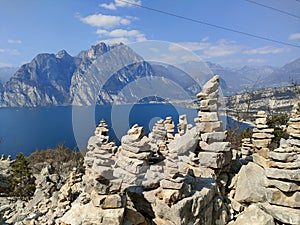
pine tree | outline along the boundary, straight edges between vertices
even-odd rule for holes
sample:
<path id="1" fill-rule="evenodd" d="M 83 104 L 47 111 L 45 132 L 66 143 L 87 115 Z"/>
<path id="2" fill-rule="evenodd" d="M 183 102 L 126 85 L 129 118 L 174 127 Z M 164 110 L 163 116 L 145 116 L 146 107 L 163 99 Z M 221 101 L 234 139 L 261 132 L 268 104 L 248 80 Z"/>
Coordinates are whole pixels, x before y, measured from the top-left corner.
<path id="1" fill-rule="evenodd" d="M 11 167 L 10 176 L 10 184 L 11 190 L 10 195 L 13 196 L 21 198 L 23 200 L 29 200 L 32 195 L 34 194 L 35 190 L 35 177 L 34 177 L 29 164 L 25 157 L 22 153 L 20 153 L 16 156 L 16 160 L 12 163 Z"/>

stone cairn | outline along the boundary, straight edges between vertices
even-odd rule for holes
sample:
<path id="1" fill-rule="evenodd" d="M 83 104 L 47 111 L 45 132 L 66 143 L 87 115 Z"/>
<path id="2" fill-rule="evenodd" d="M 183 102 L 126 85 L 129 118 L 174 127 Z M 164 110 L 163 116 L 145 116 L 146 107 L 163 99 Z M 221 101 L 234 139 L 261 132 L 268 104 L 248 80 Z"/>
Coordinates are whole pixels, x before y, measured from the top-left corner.
<path id="1" fill-rule="evenodd" d="M 234 200 L 232 204 L 234 210 L 241 211 L 241 204 L 245 207 L 245 211 L 237 216 L 237 220 L 232 224 L 236 225 L 246 223 L 243 221 L 254 222 L 251 218 L 254 212 L 261 215 L 259 220 L 255 224 L 276 224 L 274 220 L 281 222 L 277 224 L 290 224 L 296 225 L 300 224 L 300 200 L 300 153 L 298 140 L 300 140 L 300 117 L 299 104 L 295 104 L 292 110 L 288 125 L 287 131 L 290 136 L 288 140 L 282 139 L 279 147 L 271 151 L 269 150 L 268 146 L 273 136 L 272 130 L 265 125 L 266 117 L 264 112 L 259 112 L 256 121 L 258 127 L 254 129 L 253 138 L 256 138 L 253 142 L 255 152 L 253 155 L 253 162 L 243 166 L 237 176 L 236 190 Z"/>
<path id="2" fill-rule="evenodd" d="M 291 110 L 291 115 L 290 119 L 288 123 L 289 125 L 287 131 L 289 134 L 290 135 L 289 142 L 293 147 L 296 151 L 300 152 L 300 113 L 300 107 L 299 105 L 300 103 L 296 103 L 293 107 L 292 112 Z"/>
<path id="3" fill-rule="evenodd" d="M 240 157 L 244 160 L 248 161 L 252 161 L 252 157 L 254 146 L 252 143 L 251 138 L 243 138 L 242 140 L 242 144 L 240 154 L 241 154 Z"/>
<path id="4" fill-rule="evenodd" d="M 291 116 L 288 123 L 288 127 L 287 131 L 290 137 L 287 142 L 281 141 L 281 146 L 273 151 L 268 152 L 268 158 L 266 159 L 265 168 L 266 175 L 268 179 L 267 198 L 268 201 L 271 205 L 270 209 L 276 210 L 276 209 L 291 215 L 296 215 L 293 222 L 291 217 L 290 220 L 291 224 L 300 224 L 300 200 L 300 147 L 300 112 L 299 105 L 297 102 L 294 106 L 291 112 Z M 288 223 L 288 221 L 280 221 L 284 223 Z"/>
<path id="5" fill-rule="evenodd" d="M 113 142 L 109 142 L 108 127 L 105 121 L 101 119 L 100 123 L 95 130 L 95 135 L 90 138 L 88 142 L 88 151 L 85 157 L 84 165 L 86 169 L 86 174 L 85 178 L 96 177 L 96 179 L 104 179 L 108 180 L 113 177 L 112 172 L 112 167 L 115 163 L 114 159 L 114 155 L 116 148 Z M 86 180 L 86 183 L 95 183 L 90 181 Z"/>
<path id="6" fill-rule="evenodd" d="M 167 144 L 171 142 L 173 139 L 174 141 L 174 136 L 175 138 L 174 132 L 175 126 L 171 116 L 170 116 L 166 117 L 166 118 L 164 122 L 165 128 L 167 132 L 167 137 L 166 142 Z"/>
<path id="7" fill-rule="evenodd" d="M 164 177 L 165 178 L 160 181 L 160 190 L 156 193 L 156 197 L 157 197 L 169 206 L 173 205 L 181 199 L 186 197 L 190 195 L 191 193 L 191 189 L 190 185 L 186 182 L 186 177 L 182 176 L 179 171 L 179 164 L 180 162 L 178 156 L 178 152 L 176 148 L 170 148 L 170 146 L 167 147 L 169 148 L 165 157 L 163 168 Z"/>
<path id="8" fill-rule="evenodd" d="M 219 118 L 218 111 L 219 106 L 218 102 L 219 92 L 219 77 L 220 76 L 216 75 L 204 85 L 202 91 L 196 97 L 200 100 L 200 111 L 198 112 L 198 116 L 195 120 L 196 125 L 199 131 L 201 136 L 199 144 L 201 150 L 198 155 L 200 166 L 201 167 L 211 168 L 214 171 L 219 170 L 226 165 L 230 164 L 232 156 L 230 148 L 230 143 L 224 141 L 226 138 L 226 132 L 222 131 L 223 127 L 222 122 Z"/>
<path id="9" fill-rule="evenodd" d="M 184 115 L 180 115 L 179 117 L 179 121 L 177 126 L 178 134 L 177 134 L 174 136 L 180 135 L 178 136 L 183 136 L 186 132 L 188 128 L 188 124 L 187 119 L 185 113 Z"/>
<path id="10" fill-rule="evenodd" d="M 113 176 L 113 168 L 116 158 L 115 153 L 116 155 L 117 148 L 113 142 L 109 142 L 108 127 L 105 121 L 101 120 L 94 133 L 95 135 L 90 138 L 88 142 L 88 151 L 85 156 L 84 164 L 85 168 L 85 174 L 82 178 L 82 191 L 74 203 L 77 207 L 73 207 L 63 215 L 59 222 L 64 222 L 64 224 L 121 224 L 122 219 L 124 216 L 126 200 L 120 191 L 121 190 L 122 180 Z M 71 177 L 75 177 L 74 173 Z M 77 216 L 81 214 L 85 216 Z"/>
<path id="11" fill-rule="evenodd" d="M 151 148 L 154 153 L 159 153 L 159 152 L 163 154 L 166 153 L 167 148 L 166 143 L 167 135 L 167 131 L 164 124 L 164 120 L 160 119 L 162 120 L 157 121 L 153 127 L 152 131 L 149 135 L 150 142 Z"/>
<path id="12" fill-rule="evenodd" d="M 151 153 L 151 147 L 149 143 L 150 141 L 148 137 L 144 136 L 144 129 L 136 124 L 127 132 L 127 135 L 123 136 L 121 140 L 121 145 L 119 149 L 118 157 L 115 164 L 113 175 L 123 180 L 123 187 L 135 185 L 141 185 L 144 178 L 145 173 L 149 168 L 149 160 Z"/>
<path id="13" fill-rule="evenodd" d="M 267 116 L 265 112 L 264 111 L 260 111 L 254 116 L 256 119 L 255 121 L 256 127 L 253 129 L 252 142 L 254 148 L 254 152 L 256 152 L 265 157 L 267 156 L 267 152 L 269 151 L 269 146 L 274 136 L 273 134 L 274 130 L 273 128 L 269 128 L 267 124 Z"/>

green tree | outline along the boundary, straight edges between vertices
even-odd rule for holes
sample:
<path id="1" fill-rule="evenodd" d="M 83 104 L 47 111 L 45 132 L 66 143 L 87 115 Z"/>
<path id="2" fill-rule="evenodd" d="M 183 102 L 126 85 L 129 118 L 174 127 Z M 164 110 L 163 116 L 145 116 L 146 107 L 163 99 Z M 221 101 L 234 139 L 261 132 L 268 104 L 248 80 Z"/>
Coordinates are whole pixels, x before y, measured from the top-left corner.
<path id="1" fill-rule="evenodd" d="M 32 173 L 31 168 L 23 153 L 19 153 L 16 157 L 16 160 L 12 163 L 11 167 L 10 176 L 10 189 L 11 187 L 10 195 L 12 196 L 21 198 L 23 200 L 29 200 L 32 195 L 34 194 L 35 190 L 35 178 Z"/>

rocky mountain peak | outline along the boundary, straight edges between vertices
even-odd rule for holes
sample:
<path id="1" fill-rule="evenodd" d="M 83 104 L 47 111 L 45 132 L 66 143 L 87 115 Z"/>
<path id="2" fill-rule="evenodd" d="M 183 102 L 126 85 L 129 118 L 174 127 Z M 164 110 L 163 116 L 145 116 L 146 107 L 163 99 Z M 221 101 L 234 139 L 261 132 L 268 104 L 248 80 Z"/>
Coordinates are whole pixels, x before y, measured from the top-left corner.
<path id="1" fill-rule="evenodd" d="M 110 49 L 109 45 L 104 44 L 106 43 L 101 42 L 97 44 L 98 45 L 93 46 L 88 50 L 87 54 L 89 58 L 94 59 L 99 55 L 103 55 L 101 54 L 105 53 L 110 50 Z"/>
<path id="2" fill-rule="evenodd" d="M 56 58 L 70 58 L 68 59 L 73 58 L 66 52 L 68 51 L 63 50 L 59 51 L 56 55 Z"/>
<path id="3" fill-rule="evenodd" d="M 300 58 L 297 59 L 283 66 L 282 69 L 288 70 L 293 71 L 291 70 L 296 70 L 300 68 Z"/>

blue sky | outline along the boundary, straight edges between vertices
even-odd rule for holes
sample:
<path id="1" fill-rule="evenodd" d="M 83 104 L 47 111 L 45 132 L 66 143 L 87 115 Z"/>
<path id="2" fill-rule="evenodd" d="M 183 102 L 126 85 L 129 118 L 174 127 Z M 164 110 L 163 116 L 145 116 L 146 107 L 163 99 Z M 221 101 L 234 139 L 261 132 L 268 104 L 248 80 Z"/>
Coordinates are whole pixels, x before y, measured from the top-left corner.
<path id="1" fill-rule="evenodd" d="M 39 53 L 55 53 L 63 49 L 73 56 L 95 44 L 100 41 L 104 41 L 108 43 L 122 42 L 126 43 L 150 40 L 159 40 L 179 44 L 196 53 L 202 60 L 218 63 L 224 66 L 239 67 L 245 65 L 264 65 L 281 66 L 295 59 L 300 57 L 300 48 L 275 43 L 235 33 L 155 12 L 128 4 L 120 0 L 0 0 L 0 67 L 7 66 L 19 66 L 30 61 Z M 300 46 L 300 18 L 293 17 L 258 5 L 246 0 L 125 0 L 130 2 L 212 24 L 237 30 Z M 300 17 L 300 2 L 296 0 L 252 0 L 254 1 L 295 15 Z"/>

